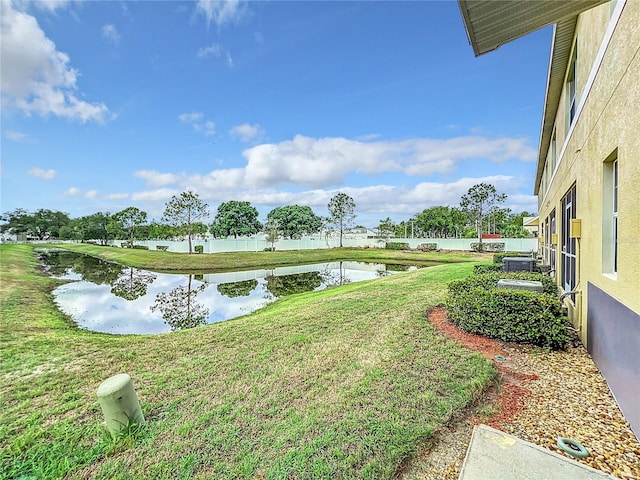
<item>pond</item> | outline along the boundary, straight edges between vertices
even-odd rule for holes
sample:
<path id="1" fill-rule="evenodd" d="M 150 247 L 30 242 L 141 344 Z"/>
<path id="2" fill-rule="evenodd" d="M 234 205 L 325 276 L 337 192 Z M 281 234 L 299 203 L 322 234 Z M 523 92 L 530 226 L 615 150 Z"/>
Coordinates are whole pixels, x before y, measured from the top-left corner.
<path id="1" fill-rule="evenodd" d="M 51 250 L 38 252 L 45 271 L 54 277 L 71 281 L 55 289 L 53 293 L 56 305 L 82 328 L 94 331 L 116 334 L 156 334 L 228 320 L 253 312 L 284 296 L 382 277 L 403 271 L 416 270 L 414 266 L 392 265 L 358 262 L 338 262 L 246 271 L 204 274 L 173 274 L 159 273 L 127 267 L 85 255 L 61 250 Z"/>

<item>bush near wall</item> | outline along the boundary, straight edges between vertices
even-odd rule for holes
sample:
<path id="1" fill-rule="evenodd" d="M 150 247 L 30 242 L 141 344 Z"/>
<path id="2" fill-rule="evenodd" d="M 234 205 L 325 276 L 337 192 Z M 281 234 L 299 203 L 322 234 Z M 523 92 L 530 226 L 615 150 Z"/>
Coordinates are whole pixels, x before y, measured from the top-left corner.
<path id="1" fill-rule="evenodd" d="M 484 242 L 481 244 L 478 242 L 474 242 L 470 244 L 471 250 L 478 252 L 503 252 L 505 248 L 505 242 Z"/>
<path id="2" fill-rule="evenodd" d="M 473 268 L 473 273 L 476 274 L 480 274 L 496 272 L 502 271 L 502 264 L 499 264 L 495 263 L 493 264 L 487 264 L 475 265 Z"/>
<path id="3" fill-rule="evenodd" d="M 197 245 L 193 247 L 195 248 L 194 249 L 195 253 L 200 254 L 202 254 L 204 251 L 204 246 L 202 245 Z"/>
<path id="4" fill-rule="evenodd" d="M 543 293 L 558 297 L 558 287 L 553 278 L 548 276 L 533 272 L 498 272 L 490 272 L 473 275 L 459 281 L 449 283 L 449 291 L 462 291 L 468 289 L 481 287 L 490 290 L 497 289 L 497 284 L 500 279 L 529 280 L 532 281 L 538 281 L 542 282 L 543 288 Z"/>
<path id="5" fill-rule="evenodd" d="M 407 250 L 410 248 L 408 243 L 402 242 L 387 242 L 385 247 L 386 249 L 395 250 Z"/>
<path id="6" fill-rule="evenodd" d="M 145 250 L 149 250 L 149 247 L 144 245 L 133 245 L 129 248 Z"/>
<path id="7" fill-rule="evenodd" d="M 425 251 L 436 251 L 437 249 L 438 244 L 436 243 L 422 243 L 424 244 L 419 244 L 417 247 L 418 250 Z"/>
<path id="8" fill-rule="evenodd" d="M 156 245 L 156 249 L 162 251 L 167 251 L 169 247 L 168 245 Z"/>
<path id="9" fill-rule="evenodd" d="M 566 318 L 562 316 L 558 300 L 553 296 L 529 291 L 500 289 L 490 290 L 475 288 L 449 298 L 447 306 L 450 321 L 462 329 L 468 332 L 506 341 L 532 344 L 553 349 L 564 349 L 569 341 L 569 337 Z"/>

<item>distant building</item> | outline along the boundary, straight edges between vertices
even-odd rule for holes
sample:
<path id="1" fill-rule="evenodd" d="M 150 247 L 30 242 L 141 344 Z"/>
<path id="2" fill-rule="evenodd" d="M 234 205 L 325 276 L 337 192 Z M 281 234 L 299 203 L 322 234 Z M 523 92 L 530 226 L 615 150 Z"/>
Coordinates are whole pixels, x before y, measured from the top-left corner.
<path id="1" fill-rule="evenodd" d="M 481 54 L 546 25 L 555 24 L 542 123 L 534 193 L 538 196 L 541 250 L 545 262 L 555 269 L 558 285 L 564 290 L 570 318 L 635 432 L 640 439 L 640 256 L 640 86 L 640 0 L 580 0 L 549 2 L 518 0 L 512 1 L 458 0 L 470 41 L 476 54 Z"/>
<path id="2" fill-rule="evenodd" d="M 523 228 L 527 231 L 533 236 L 537 237 L 539 232 L 539 216 L 530 216 L 523 218 Z"/>

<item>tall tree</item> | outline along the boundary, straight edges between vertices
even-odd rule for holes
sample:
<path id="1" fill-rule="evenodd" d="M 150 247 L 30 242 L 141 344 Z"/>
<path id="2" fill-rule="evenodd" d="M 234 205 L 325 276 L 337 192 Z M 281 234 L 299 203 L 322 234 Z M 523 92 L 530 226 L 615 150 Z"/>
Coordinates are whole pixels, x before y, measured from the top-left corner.
<path id="1" fill-rule="evenodd" d="M 275 243 L 281 238 L 282 234 L 279 223 L 277 219 L 268 219 L 263 228 L 263 234 L 264 232 L 266 241 L 271 244 L 271 250 L 275 252 Z"/>
<path id="2" fill-rule="evenodd" d="M 477 230 L 477 237 L 482 252 L 482 228 L 484 218 L 496 212 L 499 204 L 503 203 L 507 198 L 505 194 L 498 194 L 495 186 L 485 183 L 481 183 L 475 185 L 469 189 L 467 193 L 461 197 L 460 207 L 470 220 L 474 222 Z"/>
<path id="3" fill-rule="evenodd" d="M 393 221 L 388 217 L 385 219 L 380 221 L 378 228 L 378 236 L 382 237 L 387 238 L 391 237 L 395 232 L 397 227 Z"/>
<path id="4" fill-rule="evenodd" d="M 298 239 L 305 235 L 317 233 L 322 229 L 322 218 L 316 215 L 309 206 L 290 205 L 273 209 L 267 216 L 267 220 L 271 222 L 276 222 L 283 237 L 294 239 Z"/>
<path id="5" fill-rule="evenodd" d="M 194 232 L 194 224 L 200 220 L 209 216 L 208 209 L 208 205 L 201 200 L 197 193 L 190 191 L 183 192 L 178 196 L 173 196 L 170 201 L 166 204 L 162 220 L 179 229 L 188 236 L 189 254 L 192 254 L 192 236 Z"/>
<path id="6" fill-rule="evenodd" d="M 224 238 L 233 235 L 236 239 L 238 235 L 245 236 L 256 234 L 261 230 L 262 226 L 258 220 L 258 212 L 249 202 L 243 201 L 228 201 L 219 205 L 218 210 L 210 230 L 215 237 Z"/>
<path id="7" fill-rule="evenodd" d="M 340 247 L 343 247 L 343 238 L 344 230 L 352 224 L 356 216 L 354 212 L 356 206 L 352 197 L 344 193 L 339 193 L 331 198 L 328 205 L 328 209 L 330 216 L 330 221 L 338 228 L 340 237 Z"/>
<path id="8" fill-rule="evenodd" d="M 39 209 L 32 214 L 23 209 L 17 209 L 13 211 L 4 213 L 0 219 L 1 221 L 5 222 L 0 228 L 4 232 L 6 231 L 13 234 L 24 234 L 36 237 L 41 240 L 49 237 L 58 238 L 61 227 L 69 226 L 71 221 L 66 213 L 47 209 Z"/>
<path id="9" fill-rule="evenodd" d="M 129 244 L 132 244 L 135 239 L 135 228 L 146 223 L 147 219 L 147 213 L 137 208 L 132 206 L 114 214 L 113 217 L 116 221 L 120 222 L 123 228 L 128 231 L 129 237 Z"/>

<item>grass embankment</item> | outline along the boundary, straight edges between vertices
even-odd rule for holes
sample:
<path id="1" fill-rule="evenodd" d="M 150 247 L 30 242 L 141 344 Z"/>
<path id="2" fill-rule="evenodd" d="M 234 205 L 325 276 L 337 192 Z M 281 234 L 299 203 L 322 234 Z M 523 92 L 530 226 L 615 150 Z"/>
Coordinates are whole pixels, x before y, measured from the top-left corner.
<path id="1" fill-rule="evenodd" d="M 189 254 L 136 249 L 126 249 L 85 244 L 61 244 L 55 246 L 139 268 L 161 272 L 179 271 L 184 272 L 193 271 L 212 272 L 274 267 L 281 266 L 320 263 L 336 261 L 355 261 L 430 266 L 443 263 L 476 261 L 490 258 L 485 255 L 466 252 L 430 253 L 415 251 L 399 251 L 380 249 L 362 249 L 346 248 L 265 252 L 242 252 L 207 254 Z"/>
<path id="2" fill-rule="evenodd" d="M 74 329 L 51 302 L 50 290 L 57 282 L 38 273 L 31 246 L 0 246 L 1 299 L 0 332 L 0 477 L 131 479 L 136 478 L 389 478 L 415 452 L 416 446 L 477 397 L 495 374 L 490 362 L 438 334 L 424 318 L 425 309 L 442 301 L 447 282 L 471 273 L 471 263 L 444 265 L 395 276 L 285 298 L 251 315 L 222 323 L 158 336 L 115 336 Z M 132 375 L 149 427 L 112 443 L 101 430 L 101 416 L 95 392 L 102 379 L 123 371 Z"/>

